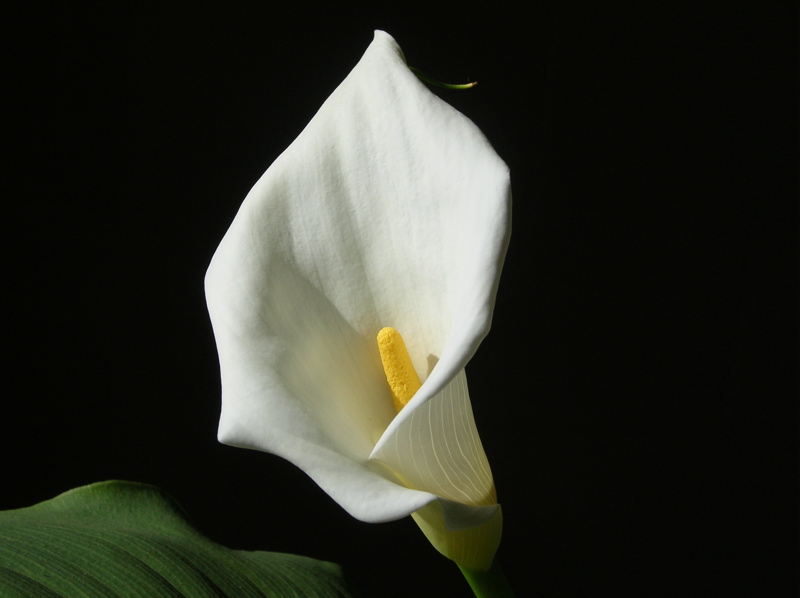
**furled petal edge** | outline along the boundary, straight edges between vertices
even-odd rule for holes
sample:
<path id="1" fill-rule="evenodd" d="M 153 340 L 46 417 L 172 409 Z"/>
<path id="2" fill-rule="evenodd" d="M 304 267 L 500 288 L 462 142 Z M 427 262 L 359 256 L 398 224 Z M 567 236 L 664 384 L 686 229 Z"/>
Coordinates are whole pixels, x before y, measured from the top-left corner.
<path id="1" fill-rule="evenodd" d="M 500 541 L 502 532 L 502 517 L 488 460 L 483 449 L 472 412 L 465 372 L 461 370 L 443 390 L 430 400 L 418 406 L 411 416 L 406 418 L 390 438 L 371 454 L 372 461 L 381 464 L 405 486 L 432 493 L 440 498 L 413 512 L 413 517 L 430 541 L 440 552 L 468 569 L 485 570 L 489 568 Z"/>

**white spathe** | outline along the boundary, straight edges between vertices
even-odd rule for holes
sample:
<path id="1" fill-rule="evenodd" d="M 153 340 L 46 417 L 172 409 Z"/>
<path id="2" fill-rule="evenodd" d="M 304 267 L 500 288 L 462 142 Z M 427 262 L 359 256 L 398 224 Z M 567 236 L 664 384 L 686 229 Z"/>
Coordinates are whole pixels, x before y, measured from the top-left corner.
<path id="1" fill-rule="evenodd" d="M 388 34 L 376 30 L 374 40 L 358 64 L 323 105 L 298 138 L 274 162 L 249 193 L 213 258 L 206 277 L 206 294 L 221 363 L 222 403 L 219 438 L 222 443 L 270 452 L 297 464 L 354 517 L 370 523 L 391 520 L 412 514 L 437 548 L 467 568 L 488 568 L 499 541 L 501 515 L 489 466 L 476 430 L 463 369 L 489 330 L 499 277 L 510 234 L 510 187 L 508 170 L 474 123 L 430 92 L 409 70 L 399 47 Z M 379 356 L 375 335 L 386 325 L 400 330 L 423 385 L 408 405 L 396 415 Z M 491 549 L 466 546 L 475 540 L 495 543 Z"/>

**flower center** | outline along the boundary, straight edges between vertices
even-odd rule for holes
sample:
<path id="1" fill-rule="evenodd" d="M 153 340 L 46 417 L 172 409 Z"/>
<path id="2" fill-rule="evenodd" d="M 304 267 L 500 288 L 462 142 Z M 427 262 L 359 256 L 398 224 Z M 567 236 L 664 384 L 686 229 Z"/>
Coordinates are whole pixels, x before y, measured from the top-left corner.
<path id="1" fill-rule="evenodd" d="M 421 382 L 415 370 L 402 337 L 396 329 L 389 327 L 385 327 L 377 334 L 377 341 L 386 378 L 392 393 L 394 405 L 398 413 L 408 403 L 421 386 Z"/>

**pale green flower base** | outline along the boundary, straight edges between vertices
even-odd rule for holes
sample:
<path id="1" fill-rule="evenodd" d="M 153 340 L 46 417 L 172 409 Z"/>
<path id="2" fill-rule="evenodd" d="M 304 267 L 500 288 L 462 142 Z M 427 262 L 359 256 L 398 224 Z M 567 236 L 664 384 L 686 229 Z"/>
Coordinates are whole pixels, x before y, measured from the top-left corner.
<path id="1" fill-rule="evenodd" d="M 411 514 L 414 520 L 434 547 L 442 554 L 453 561 L 461 567 L 471 571 L 484 571 L 492 565 L 497 550 L 500 543 L 502 532 L 502 511 L 499 506 L 492 517 L 481 525 L 463 530 L 453 531 L 447 530 L 441 505 L 437 500 Z"/>
<path id="2" fill-rule="evenodd" d="M 491 568 L 487 571 L 474 571 L 459 567 L 462 573 L 470 585 L 474 593 L 477 598 L 517 598 L 500 566 L 496 559 Z"/>

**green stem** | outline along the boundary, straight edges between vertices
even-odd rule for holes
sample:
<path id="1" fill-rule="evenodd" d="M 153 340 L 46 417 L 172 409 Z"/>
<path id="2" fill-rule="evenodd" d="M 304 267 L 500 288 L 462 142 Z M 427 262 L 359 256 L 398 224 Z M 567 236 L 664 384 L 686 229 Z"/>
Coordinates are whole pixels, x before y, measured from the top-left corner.
<path id="1" fill-rule="evenodd" d="M 409 66 L 408 68 L 422 81 L 431 85 L 446 89 L 451 89 L 455 90 L 468 89 L 477 85 L 477 82 L 473 82 L 464 84 L 451 84 L 443 83 L 423 73 L 417 69 Z"/>
<path id="2" fill-rule="evenodd" d="M 462 573 L 468 582 L 477 598 L 517 598 L 510 585 L 496 558 L 491 568 L 487 571 L 472 571 L 459 566 Z"/>

